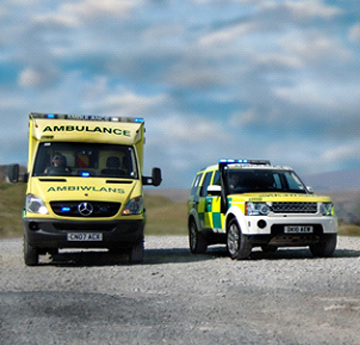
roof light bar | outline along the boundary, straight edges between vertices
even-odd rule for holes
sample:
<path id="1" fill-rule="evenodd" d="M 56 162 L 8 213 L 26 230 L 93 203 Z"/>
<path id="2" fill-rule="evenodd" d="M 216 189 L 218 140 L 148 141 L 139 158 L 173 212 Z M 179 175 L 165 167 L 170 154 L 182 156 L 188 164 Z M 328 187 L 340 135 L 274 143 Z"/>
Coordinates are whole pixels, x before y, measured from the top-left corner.
<path id="1" fill-rule="evenodd" d="M 144 119 L 142 118 L 123 117 L 111 116 L 92 115 L 70 114 L 65 114 L 45 113 L 30 113 L 30 118 L 39 119 L 43 118 L 44 119 L 55 119 L 76 120 L 99 121 L 104 121 L 123 122 L 144 123 Z"/>
<path id="2" fill-rule="evenodd" d="M 271 165 L 271 162 L 268 160 L 257 160 L 239 159 L 220 159 L 219 162 L 219 164 L 223 165 L 234 164 L 243 164 L 260 165 Z"/>

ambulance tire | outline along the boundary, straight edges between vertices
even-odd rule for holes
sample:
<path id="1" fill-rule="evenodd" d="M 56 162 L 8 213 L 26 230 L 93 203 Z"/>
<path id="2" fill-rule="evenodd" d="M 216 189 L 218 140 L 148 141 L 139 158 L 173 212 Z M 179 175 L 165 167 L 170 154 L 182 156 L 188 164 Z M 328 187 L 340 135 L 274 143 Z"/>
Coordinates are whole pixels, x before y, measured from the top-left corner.
<path id="1" fill-rule="evenodd" d="M 130 262 L 135 264 L 137 263 L 141 263 L 143 262 L 144 252 L 144 242 L 142 239 L 142 241 L 133 246 L 132 247 L 130 251 Z"/>
<path id="2" fill-rule="evenodd" d="M 321 239 L 319 243 L 315 244 L 309 246 L 311 252 L 314 257 L 331 257 L 333 254 L 335 250 L 337 242 L 337 236 L 336 234 L 332 234 L 327 236 L 326 235 L 326 239 Z"/>
<path id="3" fill-rule="evenodd" d="M 198 230 L 197 226 L 194 220 L 191 220 L 189 226 L 189 242 L 190 250 L 192 254 L 202 254 L 206 253 L 207 248 L 208 244 L 206 240 Z"/>
<path id="4" fill-rule="evenodd" d="M 34 266 L 38 265 L 39 261 L 39 253 L 37 248 L 29 244 L 25 237 L 24 238 L 24 261 L 27 266 Z"/>
<path id="5" fill-rule="evenodd" d="M 247 237 L 248 236 L 243 235 L 236 219 L 235 218 L 230 221 L 227 232 L 227 249 L 230 256 L 233 260 L 240 260 L 247 259 L 251 253 L 252 247 Z"/>

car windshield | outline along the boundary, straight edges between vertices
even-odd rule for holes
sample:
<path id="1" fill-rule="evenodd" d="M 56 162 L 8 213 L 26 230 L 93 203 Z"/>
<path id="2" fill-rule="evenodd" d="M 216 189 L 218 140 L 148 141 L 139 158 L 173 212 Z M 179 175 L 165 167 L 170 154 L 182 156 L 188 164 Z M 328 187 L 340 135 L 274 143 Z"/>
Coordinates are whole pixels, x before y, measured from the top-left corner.
<path id="1" fill-rule="evenodd" d="M 138 179 L 137 167 L 133 147 L 122 145 L 85 143 L 65 142 L 46 142 L 40 144 L 37 155 L 33 172 L 33 176 L 68 176 L 91 177 L 116 177 Z"/>
<path id="2" fill-rule="evenodd" d="M 226 175 L 227 186 L 230 194 L 253 192 L 284 192 L 307 193 L 306 188 L 298 177 L 293 171 L 269 169 L 228 169 Z"/>

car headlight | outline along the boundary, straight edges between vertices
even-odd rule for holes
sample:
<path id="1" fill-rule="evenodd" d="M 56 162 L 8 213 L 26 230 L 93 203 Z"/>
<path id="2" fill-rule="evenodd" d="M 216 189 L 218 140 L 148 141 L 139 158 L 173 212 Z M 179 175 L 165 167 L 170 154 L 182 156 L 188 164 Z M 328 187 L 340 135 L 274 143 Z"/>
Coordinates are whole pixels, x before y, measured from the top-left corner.
<path id="1" fill-rule="evenodd" d="M 320 206 L 320 211 L 321 215 L 326 216 L 332 216 L 334 214 L 333 209 L 333 204 L 331 203 L 321 203 Z"/>
<path id="2" fill-rule="evenodd" d="M 49 213 L 48 210 L 43 201 L 41 198 L 32 194 L 27 194 L 26 196 L 25 203 L 25 207 L 27 212 L 40 214 L 45 215 Z"/>
<path id="3" fill-rule="evenodd" d="M 248 202 L 250 203 L 246 203 L 246 215 L 250 216 L 254 216 L 267 215 L 271 210 L 269 206 L 265 203 L 256 203 Z"/>
<path id="4" fill-rule="evenodd" d="M 142 197 L 137 197 L 135 198 L 130 200 L 125 207 L 125 208 L 122 213 L 122 215 L 138 215 L 142 212 L 143 208 L 143 201 Z"/>

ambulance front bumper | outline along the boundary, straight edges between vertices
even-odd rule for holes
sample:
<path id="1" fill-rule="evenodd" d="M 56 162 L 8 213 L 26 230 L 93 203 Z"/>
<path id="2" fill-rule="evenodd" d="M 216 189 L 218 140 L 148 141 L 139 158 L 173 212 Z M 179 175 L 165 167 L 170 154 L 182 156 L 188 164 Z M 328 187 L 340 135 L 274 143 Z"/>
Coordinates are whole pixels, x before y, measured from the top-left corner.
<path id="1" fill-rule="evenodd" d="M 24 230 L 24 234 L 29 244 L 38 248 L 110 248 L 108 249 L 130 248 L 143 240 L 145 220 L 129 220 L 107 221 L 61 221 L 50 219 L 49 220 L 33 218 L 23 218 Z"/>

